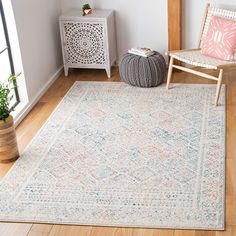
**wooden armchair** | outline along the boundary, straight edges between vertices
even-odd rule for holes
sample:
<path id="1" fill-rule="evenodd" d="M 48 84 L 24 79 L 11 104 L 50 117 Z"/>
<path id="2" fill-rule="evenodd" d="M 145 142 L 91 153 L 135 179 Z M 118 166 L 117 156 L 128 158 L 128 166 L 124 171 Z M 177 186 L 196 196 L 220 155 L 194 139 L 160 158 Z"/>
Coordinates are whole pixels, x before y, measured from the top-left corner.
<path id="1" fill-rule="evenodd" d="M 198 48 L 185 50 L 173 51 L 168 52 L 169 57 L 170 55 L 170 60 L 167 79 L 167 88 L 168 90 L 171 80 L 172 72 L 174 68 L 187 72 L 209 79 L 217 81 L 217 84 L 215 100 L 215 105 L 218 105 L 218 102 L 221 88 L 223 73 L 223 69 L 231 67 L 236 67 L 236 61 L 230 61 L 232 62 L 216 59 L 211 57 L 205 56 L 200 53 L 202 43 L 207 34 L 210 22 L 212 16 L 219 16 L 225 18 L 231 19 L 232 20 L 236 20 L 236 12 L 210 6 L 210 4 L 207 4 L 205 15 L 203 21 L 201 32 L 201 36 L 199 42 Z M 174 65 L 174 59 L 191 65 L 220 71 L 218 77 L 213 76 L 202 72 L 197 71 L 191 68 L 189 68 L 179 65 Z"/>

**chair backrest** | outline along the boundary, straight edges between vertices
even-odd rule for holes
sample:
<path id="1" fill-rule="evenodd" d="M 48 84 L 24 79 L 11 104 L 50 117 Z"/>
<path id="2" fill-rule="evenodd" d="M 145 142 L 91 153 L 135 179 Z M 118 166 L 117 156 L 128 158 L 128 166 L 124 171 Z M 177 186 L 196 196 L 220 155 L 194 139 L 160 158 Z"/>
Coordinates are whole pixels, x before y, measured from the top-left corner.
<path id="1" fill-rule="evenodd" d="M 236 12 L 234 11 L 224 9 L 220 8 L 215 8 L 217 7 L 210 6 L 210 4 L 207 4 L 205 15 L 203 21 L 200 37 L 198 48 L 199 47 L 200 49 L 204 38 L 206 37 L 210 23 L 212 16 L 217 16 L 229 19 L 234 20 L 236 21 Z"/>

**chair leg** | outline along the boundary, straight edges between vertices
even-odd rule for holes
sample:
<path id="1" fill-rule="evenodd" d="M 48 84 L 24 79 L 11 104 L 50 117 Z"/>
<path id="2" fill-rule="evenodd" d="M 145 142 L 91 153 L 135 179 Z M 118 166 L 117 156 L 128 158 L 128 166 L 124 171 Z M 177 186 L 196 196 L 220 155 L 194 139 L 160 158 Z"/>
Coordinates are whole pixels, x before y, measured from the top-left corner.
<path id="1" fill-rule="evenodd" d="M 217 83 L 216 95 L 215 100 L 215 104 L 217 107 L 218 103 L 218 102 L 220 94 L 221 87 L 223 74 L 223 69 L 220 69 L 220 70 Z"/>
<path id="2" fill-rule="evenodd" d="M 169 85 L 170 83 L 173 70 L 172 64 L 173 65 L 174 58 L 171 56 L 169 66 L 167 80 L 166 89 L 169 89 Z"/>

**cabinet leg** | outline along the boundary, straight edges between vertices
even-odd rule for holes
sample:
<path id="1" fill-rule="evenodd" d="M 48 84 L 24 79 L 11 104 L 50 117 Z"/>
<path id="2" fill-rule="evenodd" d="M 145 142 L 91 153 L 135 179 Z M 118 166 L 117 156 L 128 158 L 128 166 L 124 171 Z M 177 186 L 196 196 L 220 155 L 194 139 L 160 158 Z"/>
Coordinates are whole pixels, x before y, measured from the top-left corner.
<path id="1" fill-rule="evenodd" d="M 66 66 L 64 66 L 64 73 L 67 78 L 68 75 L 68 69 L 70 69 Z"/>
<path id="2" fill-rule="evenodd" d="M 107 68 L 106 67 L 106 71 L 108 78 L 111 78 L 111 67 Z"/>

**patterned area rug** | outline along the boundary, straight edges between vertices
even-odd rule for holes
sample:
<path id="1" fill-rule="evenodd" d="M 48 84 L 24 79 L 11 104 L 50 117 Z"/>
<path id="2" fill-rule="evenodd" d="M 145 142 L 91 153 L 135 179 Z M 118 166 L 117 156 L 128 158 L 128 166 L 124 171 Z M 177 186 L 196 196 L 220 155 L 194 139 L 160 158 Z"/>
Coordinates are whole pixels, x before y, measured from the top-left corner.
<path id="1" fill-rule="evenodd" d="M 0 221 L 30 222 L 43 222 L 61 224 L 149 227 L 224 229 L 224 153 L 225 131 L 225 87 L 223 89 L 219 107 L 214 106 L 215 85 L 175 85 L 174 89 L 166 90 L 164 86 L 148 89 L 131 87 L 123 83 L 95 82 L 76 82 L 52 115 L 27 148 L 23 154 L 0 184 Z"/>

